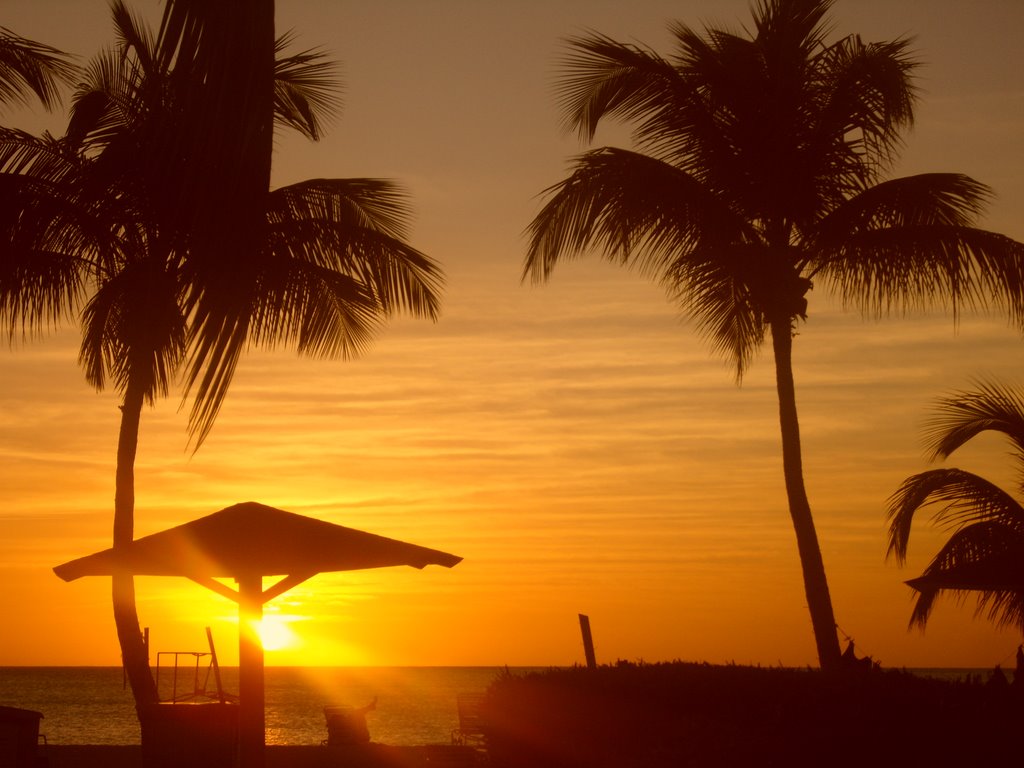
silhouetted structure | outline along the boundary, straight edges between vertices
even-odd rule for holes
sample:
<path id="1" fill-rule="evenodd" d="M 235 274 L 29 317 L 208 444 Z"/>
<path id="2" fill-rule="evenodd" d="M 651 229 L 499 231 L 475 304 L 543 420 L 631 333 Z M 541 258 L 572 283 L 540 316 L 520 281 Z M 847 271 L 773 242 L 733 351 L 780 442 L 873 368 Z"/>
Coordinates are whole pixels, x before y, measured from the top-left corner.
<path id="1" fill-rule="evenodd" d="M 403 565 L 422 568 L 430 564 L 452 567 L 462 560 L 458 556 L 291 513 L 253 502 L 245 502 L 179 526 L 138 539 L 123 548 L 112 548 L 54 567 L 55 573 L 67 582 L 85 576 L 108 576 L 116 573 L 186 577 L 239 604 L 239 757 L 242 768 L 253 768 L 263 765 L 264 728 L 263 649 L 254 625 L 262 618 L 262 605 L 320 572 L 356 570 Z M 214 579 L 220 577 L 234 578 L 238 585 L 237 592 Z M 263 589 L 263 576 L 283 576 L 273 586 Z"/>

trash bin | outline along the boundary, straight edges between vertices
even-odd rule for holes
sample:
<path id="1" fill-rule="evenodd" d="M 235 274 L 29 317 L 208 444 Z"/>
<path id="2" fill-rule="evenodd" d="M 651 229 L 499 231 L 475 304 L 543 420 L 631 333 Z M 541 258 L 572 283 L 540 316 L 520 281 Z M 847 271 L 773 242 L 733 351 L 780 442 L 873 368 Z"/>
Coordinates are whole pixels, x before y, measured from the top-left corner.
<path id="1" fill-rule="evenodd" d="M 324 713 L 326 718 L 328 734 L 327 746 L 337 746 L 363 744 L 369 743 L 370 738 L 366 720 L 366 714 L 367 708 L 357 708 L 342 706 L 325 706 Z"/>
<path id="2" fill-rule="evenodd" d="M 238 705 L 217 703 L 187 704 L 150 704 L 140 709 L 142 763 L 145 768 L 232 768 L 237 765 L 239 709 Z"/>
<path id="3" fill-rule="evenodd" d="M 44 715 L 35 711 L 5 706 L 0 706 L 0 768 L 36 768 L 40 721 Z"/>

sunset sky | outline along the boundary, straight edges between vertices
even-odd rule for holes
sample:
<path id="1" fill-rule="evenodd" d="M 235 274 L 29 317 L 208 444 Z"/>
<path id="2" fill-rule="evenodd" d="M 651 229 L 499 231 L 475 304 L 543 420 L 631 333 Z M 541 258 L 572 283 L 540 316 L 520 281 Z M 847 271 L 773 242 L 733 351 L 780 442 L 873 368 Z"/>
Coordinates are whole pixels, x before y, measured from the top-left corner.
<path id="1" fill-rule="evenodd" d="M 741 25 L 751 19 L 746 0 L 277 0 L 278 32 L 295 29 L 299 48 L 324 47 L 343 63 L 344 111 L 319 145 L 281 133 L 275 157 L 274 185 L 315 177 L 389 177 L 408 188 L 417 211 L 412 243 L 442 263 L 448 279 L 440 322 L 396 320 L 362 360 L 309 362 L 284 349 L 245 357 L 216 428 L 198 454 L 189 453 L 179 393 L 144 411 L 136 476 L 136 534 L 147 535 L 247 499 L 458 554 L 465 560 L 455 568 L 393 569 L 318 576 L 267 606 L 293 634 L 287 647 L 267 652 L 267 664 L 370 665 L 564 665 L 583 661 L 577 613 L 590 615 L 598 661 L 671 659 L 806 666 L 817 662 L 783 486 L 771 349 L 764 349 L 741 386 L 655 285 L 594 257 L 558 267 L 549 285 L 520 284 L 526 226 L 539 209 L 541 191 L 561 178 L 580 144 L 562 131 L 551 86 L 566 37 L 590 29 L 670 53 L 668 21 Z M 938 314 L 865 321 L 819 291 L 811 295 L 809 321 L 799 329 L 794 356 L 807 482 L 840 628 L 865 652 L 890 667 L 988 667 L 1011 658 L 1021 636 L 973 617 L 974 604 L 941 600 L 925 633 L 907 630 L 913 593 L 902 581 L 918 574 L 942 540 L 922 516 L 904 569 L 885 561 L 885 501 L 904 478 L 927 467 L 919 431 L 934 399 L 981 376 L 1024 385 L 1024 341 L 1001 317 L 952 319 Z M 107 579 L 60 582 L 51 567 L 110 545 L 118 413 L 116 392 L 94 393 L 76 363 L 78 331 L 72 324 L 47 338 L 2 350 L 0 388 L 0 665 L 119 664 Z M 911 35 L 920 56 L 922 100 L 898 173 L 959 170 L 991 186 L 998 194 L 983 225 L 1024 241 L 1024 4 L 1018 0 L 838 0 L 834 31 L 875 41 Z M 209 624 L 225 664 L 236 659 L 235 605 L 182 579 L 138 579 L 140 619 L 152 632 L 153 650 L 203 650 Z M 2 0 L 0 26 L 87 58 L 113 37 L 105 0 Z M 1005 445 L 983 439 L 950 462 L 1010 487 L 1017 480 Z M 0 124 L 60 132 L 63 120 L 32 109 L 4 109 Z M 159 0 L 132 0 L 132 6 L 157 20 Z"/>

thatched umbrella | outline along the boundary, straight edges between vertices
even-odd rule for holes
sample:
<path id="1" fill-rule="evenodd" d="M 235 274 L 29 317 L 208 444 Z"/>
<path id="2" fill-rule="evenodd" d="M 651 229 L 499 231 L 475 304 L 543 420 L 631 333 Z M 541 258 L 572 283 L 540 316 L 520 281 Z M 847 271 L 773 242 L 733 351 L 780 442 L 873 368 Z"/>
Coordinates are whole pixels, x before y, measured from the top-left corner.
<path id="1" fill-rule="evenodd" d="M 344 571 L 404 565 L 421 568 L 431 564 L 453 567 L 462 559 L 450 554 L 288 512 L 253 502 L 244 502 L 168 530 L 137 539 L 125 547 L 107 549 L 57 566 L 53 571 L 67 582 L 83 576 L 110 576 L 116 572 L 137 575 L 186 577 L 239 603 L 239 735 L 240 761 L 243 768 L 254 768 L 263 765 L 264 717 L 263 646 L 253 627 L 262 618 L 263 604 L 320 572 Z M 279 575 L 283 577 L 264 591 L 262 579 Z M 215 578 L 233 578 L 238 584 L 237 592 Z"/>

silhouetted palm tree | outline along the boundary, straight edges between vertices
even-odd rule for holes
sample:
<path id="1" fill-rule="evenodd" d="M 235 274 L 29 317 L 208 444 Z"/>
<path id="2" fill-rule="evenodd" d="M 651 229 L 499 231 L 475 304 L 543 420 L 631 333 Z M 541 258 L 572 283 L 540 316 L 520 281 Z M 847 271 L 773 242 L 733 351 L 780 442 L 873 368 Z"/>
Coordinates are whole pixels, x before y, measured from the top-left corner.
<path id="1" fill-rule="evenodd" d="M 791 354 L 796 325 L 805 318 L 812 281 L 837 293 L 847 303 L 874 315 L 923 306 L 1008 306 L 1017 321 L 1022 313 L 1022 245 L 973 227 L 989 191 L 980 183 L 959 174 L 931 174 L 881 181 L 914 114 L 913 62 L 906 40 L 868 44 L 855 35 L 827 42 L 829 0 L 758 0 L 750 34 L 710 28 L 702 33 L 678 22 L 671 27 L 677 47 L 672 58 L 594 33 L 573 39 L 558 90 L 566 124 L 588 142 L 606 117 L 632 123 L 637 151 L 606 147 L 577 156 L 568 178 L 547 190 L 547 201 L 532 223 L 524 276 L 547 281 L 556 263 L 594 249 L 609 259 L 657 278 L 719 352 L 735 361 L 738 381 L 768 334 L 774 351 L 786 487 L 820 665 L 836 668 L 840 654 L 828 584 L 804 483 Z"/>
<path id="2" fill-rule="evenodd" d="M 943 591 L 962 597 L 972 592 L 977 595 L 979 612 L 987 607 L 989 618 L 1002 625 L 1013 625 L 1024 630 L 1024 508 L 1010 493 L 977 475 L 952 467 L 921 472 L 905 480 L 889 501 L 888 516 L 890 521 L 888 553 L 902 565 L 906 560 L 914 513 L 927 507 L 935 509 L 932 523 L 954 531 L 920 576 L 907 582 L 919 593 L 910 622 L 925 627 L 936 599 Z M 996 384 L 981 382 L 975 390 L 955 393 L 939 401 L 938 414 L 930 423 L 928 443 L 934 458 L 945 459 L 976 435 L 991 431 L 1004 434 L 1011 442 L 1024 481 L 1024 392 Z"/>
<path id="3" fill-rule="evenodd" d="M 261 193 L 259 219 L 251 216 L 224 258 L 234 271 L 234 290 L 224 281 L 225 271 L 195 229 L 197 212 L 183 202 L 189 186 L 174 170 L 193 164 L 191 137 L 203 113 L 189 113 L 188 102 L 197 100 L 192 79 L 181 79 L 176 58 L 161 58 L 160 44 L 117 2 L 113 7 L 120 45 L 91 62 L 83 86 L 77 91 L 67 136 L 60 142 L 8 134 L 1 165 L 34 196 L 7 228 L 7 239 L 15 245 L 8 254 L 33 268 L 47 260 L 57 263 L 32 284 L 41 288 L 27 305 L 25 285 L 0 284 L 7 318 L 48 315 L 71 308 L 84 293 L 82 361 L 88 380 L 101 390 L 109 377 L 123 396 L 115 501 L 114 546 L 133 540 L 134 466 L 142 404 L 166 393 L 182 366 L 216 372 L 195 392 L 191 423 L 197 447 L 209 432 L 242 348 L 294 344 L 300 353 L 323 357 L 347 357 L 363 349 L 385 318 L 400 309 L 419 316 L 436 317 L 441 272 L 429 258 L 406 244 L 407 198 L 391 182 L 368 179 L 316 179 Z M 322 119 L 335 105 L 332 65 L 316 52 L 278 59 L 273 72 L 274 98 L 269 104 L 280 121 L 316 139 Z M 114 607 L 119 639 L 138 704 L 156 700 L 136 614 L 132 578 L 114 577 Z M 215 311 L 197 309 L 205 303 L 231 322 L 225 333 L 212 333 L 209 326 Z"/>
<path id="4" fill-rule="evenodd" d="M 49 110 L 59 102 L 59 85 L 73 82 L 76 71 L 67 54 L 49 46 L 20 37 L 4 27 L 0 27 L 0 104 L 26 103 L 31 93 Z"/>

